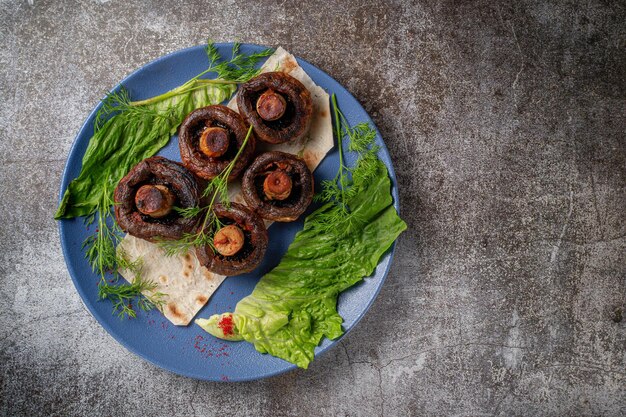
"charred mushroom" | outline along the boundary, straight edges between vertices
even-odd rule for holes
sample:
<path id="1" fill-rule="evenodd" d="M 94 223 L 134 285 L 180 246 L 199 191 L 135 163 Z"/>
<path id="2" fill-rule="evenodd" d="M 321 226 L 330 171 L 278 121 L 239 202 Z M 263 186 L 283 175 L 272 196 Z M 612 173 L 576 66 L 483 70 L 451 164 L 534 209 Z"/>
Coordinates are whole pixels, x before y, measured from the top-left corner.
<path id="1" fill-rule="evenodd" d="M 185 208 L 199 205 L 200 191 L 193 174 L 179 164 L 159 156 L 155 156 L 139 162 L 118 184 L 114 194 L 116 220 L 122 230 L 134 236 L 151 241 L 159 239 L 179 239 L 186 233 L 193 231 L 197 222 L 197 218 L 184 218 L 173 210 L 174 206 Z"/>
<path id="2" fill-rule="evenodd" d="M 219 204 L 214 207 L 214 213 L 223 225 L 220 229 L 216 231 L 213 240 L 213 247 L 207 246 L 196 248 L 196 254 L 201 264 L 211 271 L 223 275 L 237 275 L 252 271 L 260 264 L 268 245 L 268 236 L 266 228 L 262 219 L 244 205 L 232 202 L 229 207 Z"/>
<path id="3" fill-rule="evenodd" d="M 243 117 L 253 126 L 255 133 L 260 140 L 268 143 L 275 144 L 299 140 L 306 134 L 310 127 L 313 110 L 313 105 L 310 93 L 302 83 L 290 75 L 280 72 L 268 72 L 259 75 L 240 86 L 237 98 L 238 108 Z"/>
<path id="4" fill-rule="evenodd" d="M 306 209 L 311 202 L 314 190 L 313 176 L 303 160 L 294 155 L 277 151 L 263 153 L 257 157 L 244 174 L 242 182 L 243 195 L 249 207 L 255 211 L 263 218 L 281 222 L 288 222 L 296 220 Z"/>
<path id="5" fill-rule="evenodd" d="M 190 170 L 200 177 L 209 180 L 220 174 L 236 156 L 244 141 L 247 134 L 248 128 L 243 118 L 236 112 L 222 105 L 213 105 L 195 110 L 188 115 L 181 125 L 179 132 L 179 145 L 182 163 Z M 255 137 L 251 134 L 245 147 L 236 162 L 229 177 L 229 181 L 236 178 L 248 164 L 254 152 L 255 146 Z"/>

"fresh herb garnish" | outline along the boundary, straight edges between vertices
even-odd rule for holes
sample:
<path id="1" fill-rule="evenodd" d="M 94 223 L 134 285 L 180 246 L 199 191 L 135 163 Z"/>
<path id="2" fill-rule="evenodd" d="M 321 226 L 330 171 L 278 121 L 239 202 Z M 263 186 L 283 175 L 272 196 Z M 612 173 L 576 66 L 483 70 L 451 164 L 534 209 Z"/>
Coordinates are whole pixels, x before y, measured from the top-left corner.
<path id="1" fill-rule="evenodd" d="M 210 246 L 214 251 L 213 240 L 214 234 L 222 225 L 219 219 L 214 213 L 213 208 L 218 201 L 227 207 L 230 203 L 228 192 L 228 179 L 237 161 L 247 144 L 252 131 L 252 126 L 250 126 L 240 148 L 235 156 L 218 176 L 214 178 L 208 183 L 203 192 L 203 197 L 211 197 L 209 204 L 203 207 L 175 208 L 173 209 L 184 217 L 195 217 L 203 213 L 201 225 L 196 233 L 186 233 L 180 240 L 161 240 L 157 242 L 158 246 L 165 251 L 166 256 L 174 256 L 179 254 L 183 254 L 195 247 Z"/>
<path id="2" fill-rule="evenodd" d="M 198 206 L 194 206 L 182 208 L 180 207 L 175 206 L 174 205 L 173 210 L 184 218 L 193 218 L 198 216 L 203 210 L 203 208 Z"/>
<path id="3" fill-rule="evenodd" d="M 233 45 L 231 59 L 228 61 L 222 61 L 218 51 L 213 43 L 209 43 L 206 48 L 210 63 L 207 72 L 216 72 L 218 80 L 228 80 L 232 82 L 241 83 L 245 82 L 254 77 L 260 73 L 260 69 L 256 68 L 256 64 L 261 59 L 270 55 L 274 52 L 273 49 L 265 49 L 260 52 L 247 55 L 240 52 L 241 43 L 235 42 Z"/>
<path id="4" fill-rule="evenodd" d="M 159 292 L 152 294 L 150 298 L 143 296 L 143 291 L 153 291 L 156 287 L 156 283 L 149 281 L 144 281 L 140 276 L 136 276 L 132 284 L 116 285 L 112 285 L 108 283 L 100 284 L 98 288 L 98 295 L 101 300 L 108 299 L 112 301 L 113 305 L 113 314 L 117 313 L 118 317 L 122 318 L 126 317 L 131 318 L 136 318 L 136 311 L 133 307 L 133 301 L 135 301 L 138 308 L 144 311 L 148 311 L 155 307 L 159 307 L 163 302 L 163 294 Z"/>
<path id="5" fill-rule="evenodd" d="M 379 148 L 375 143 L 376 131 L 367 123 L 360 123 L 352 128 L 338 106 L 335 93 L 331 98 L 334 116 L 335 132 L 338 141 L 339 163 L 339 168 L 335 177 L 331 180 L 322 181 L 322 191 L 314 197 L 315 201 L 325 203 L 325 215 L 317 217 L 311 226 L 323 231 L 339 228 L 342 230 L 354 228 L 359 222 L 358 213 L 352 211 L 347 203 L 378 171 L 381 163 L 377 155 Z M 353 167 L 347 167 L 345 160 L 343 146 L 343 141 L 346 136 L 348 140 L 348 150 L 358 154 L 356 162 Z"/>
<path id="6" fill-rule="evenodd" d="M 126 173 L 140 161 L 154 155 L 167 143 L 187 114 L 197 108 L 220 103 L 230 98 L 236 89 L 236 84 L 246 81 L 259 73 L 256 65 L 262 58 L 271 54 L 274 50 L 268 49 L 258 53 L 247 55 L 240 53 L 240 44 L 235 42 L 230 60 L 223 61 L 213 43 L 209 43 L 206 50 L 209 61 L 207 69 L 182 85 L 161 95 L 138 101 L 132 101 L 129 92 L 123 87 L 107 96 L 95 117 L 94 132 L 84 156 L 80 175 L 69 184 L 54 218 L 59 219 L 86 216 L 86 224 L 97 222 L 97 232 L 85 240 L 86 256 L 93 270 L 100 275 L 99 297 L 113 300 L 114 308 L 122 316 L 135 317 L 136 313 L 129 306 L 132 299 L 138 296 L 137 307 L 150 309 L 156 302 L 143 298 L 140 292 L 154 288 L 151 283 L 143 282 L 138 275 L 133 284 L 114 286 L 106 281 L 107 272 L 116 273 L 117 268 L 123 264 L 116 255 L 116 246 L 120 239 L 120 230 L 112 219 L 113 193 L 115 186 Z M 219 79 L 205 79 L 200 77 L 215 71 Z M 224 186 L 216 183 L 216 191 L 222 196 Z"/>
<path id="7" fill-rule="evenodd" d="M 111 217 L 111 207 L 113 202 L 107 188 L 113 185 L 103 183 L 104 191 L 102 195 L 102 200 L 98 202 L 97 211 L 91 215 L 86 220 L 87 225 L 96 222 L 96 228 L 95 233 L 87 238 L 82 244 L 82 248 L 86 250 L 86 257 L 94 272 L 98 273 L 104 281 L 107 272 L 115 270 L 116 262 L 116 246 L 119 240 L 118 233 L 119 229 L 115 223 L 111 227 L 106 220 Z"/>
<path id="8" fill-rule="evenodd" d="M 136 311 L 133 307 L 133 300 L 138 308 L 145 311 L 150 310 L 155 307 L 160 307 L 164 302 L 165 294 L 158 292 L 153 293 L 150 298 L 142 296 L 142 292 L 147 291 L 152 291 L 156 288 L 156 284 L 152 282 L 143 280 L 141 274 L 141 269 L 143 265 L 143 260 L 139 258 L 133 261 L 129 260 L 124 252 L 120 250 L 117 254 L 116 261 L 118 267 L 130 271 L 135 275 L 132 284 L 118 285 L 113 285 L 105 280 L 101 280 L 98 286 L 98 295 L 100 299 L 108 299 L 112 301 L 113 305 L 113 313 L 116 314 L 121 318 L 125 317 L 136 318 Z M 118 276 L 116 272 L 115 282 Z"/>

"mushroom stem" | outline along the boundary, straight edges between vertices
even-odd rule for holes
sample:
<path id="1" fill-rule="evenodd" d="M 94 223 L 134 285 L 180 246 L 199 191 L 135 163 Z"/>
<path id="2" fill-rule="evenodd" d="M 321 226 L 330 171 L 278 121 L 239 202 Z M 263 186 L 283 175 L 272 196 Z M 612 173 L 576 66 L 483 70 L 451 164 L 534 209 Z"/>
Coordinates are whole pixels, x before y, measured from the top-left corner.
<path id="1" fill-rule="evenodd" d="M 231 224 L 223 227 L 216 232 L 213 240 L 214 246 L 217 252 L 224 256 L 232 256 L 241 250 L 244 244 L 244 235 L 241 229 L 237 225 Z"/>
<path id="2" fill-rule="evenodd" d="M 170 189 L 163 185 L 144 185 L 140 187 L 135 195 L 135 203 L 139 212 L 154 218 L 161 218 L 167 216 L 172 211 L 175 200 L 175 196 Z"/>
<path id="3" fill-rule="evenodd" d="M 256 107 L 257 112 L 262 119 L 268 121 L 274 121 L 280 119 L 284 114 L 287 108 L 286 101 L 283 96 L 270 89 L 264 92 L 257 100 Z"/>
<path id="4" fill-rule="evenodd" d="M 225 129 L 218 127 L 207 127 L 202 133 L 199 142 L 200 151 L 208 157 L 214 158 L 224 155 L 228 149 L 229 143 L 228 133 Z"/>
<path id="5" fill-rule="evenodd" d="M 288 198 L 291 192 L 293 185 L 290 176 L 284 171 L 279 169 L 270 173 L 265 179 L 263 185 L 264 192 L 268 199 L 273 200 L 284 200 Z"/>

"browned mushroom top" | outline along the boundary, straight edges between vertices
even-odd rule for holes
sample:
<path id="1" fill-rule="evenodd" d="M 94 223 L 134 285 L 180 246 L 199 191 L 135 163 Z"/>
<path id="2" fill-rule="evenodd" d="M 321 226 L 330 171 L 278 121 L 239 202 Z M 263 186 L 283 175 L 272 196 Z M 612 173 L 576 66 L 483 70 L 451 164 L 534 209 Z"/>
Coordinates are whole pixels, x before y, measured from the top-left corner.
<path id="1" fill-rule="evenodd" d="M 193 232 L 197 222 L 197 218 L 185 218 L 181 216 L 174 210 L 174 206 L 185 208 L 199 205 L 200 192 L 197 182 L 191 173 L 179 164 L 159 156 L 155 156 L 139 162 L 118 184 L 114 194 L 116 220 L 122 230 L 134 236 L 151 241 L 159 239 L 179 239 L 186 233 Z"/>
<path id="2" fill-rule="evenodd" d="M 213 105 L 195 110 L 189 114 L 180 126 L 179 135 L 179 145 L 182 163 L 190 170 L 200 177 L 209 180 L 220 174 L 236 156 L 243 143 L 247 134 L 248 128 L 245 121 L 239 114 L 223 105 Z M 245 147 L 236 162 L 229 177 L 229 181 L 236 178 L 248 164 L 254 152 L 255 146 L 255 136 L 251 134 Z"/>
<path id="3" fill-rule="evenodd" d="M 243 204 L 232 203 L 227 207 L 221 204 L 216 204 L 213 210 L 223 227 L 216 231 L 213 240 L 213 247 L 205 246 L 196 248 L 196 254 L 201 264 L 211 271 L 223 275 L 237 275 L 252 271 L 260 264 L 268 245 L 268 235 L 263 220 Z"/>
<path id="4" fill-rule="evenodd" d="M 240 113 L 253 127 L 258 138 L 268 143 L 275 144 L 298 140 L 306 134 L 310 126 L 313 110 L 313 105 L 310 93 L 302 83 L 293 77 L 283 72 L 268 72 L 259 75 L 240 86 L 237 98 L 237 102 Z"/>
<path id="5" fill-rule="evenodd" d="M 263 153 L 257 157 L 244 174 L 242 182 L 242 191 L 247 204 L 263 218 L 275 221 L 287 222 L 296 220 L 306 209 L 312 200 L 314 189 L 313 176 L 303 160 L 294 155 L 277 151 Z"/>

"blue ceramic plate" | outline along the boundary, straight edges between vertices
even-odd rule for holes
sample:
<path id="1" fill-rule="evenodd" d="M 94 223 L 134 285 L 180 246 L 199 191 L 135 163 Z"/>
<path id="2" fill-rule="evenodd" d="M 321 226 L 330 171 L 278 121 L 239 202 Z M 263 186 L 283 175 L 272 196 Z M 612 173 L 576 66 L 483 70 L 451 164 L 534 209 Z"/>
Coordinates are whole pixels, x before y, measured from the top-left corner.
<path id="1" fill-rule="evenodd" d="M 179 374 L 198 379 L 218 381 L 247 381 L 273 376 L 296 368 L 292 364 L 269 355 L 259 354 L 249 342 L 227 342 L 213 337 L 194 324 L 184 327 L 175 327 L 157 311 L 139 312 L 137 319 L 123 320 L 112 314 L 112 304 L 108 301 L 98 301 L 97 292 L 98 276 L 92 272 L 81 249 L 82 242 L 95 230 L 86 228 L 83 218 L 59 221 L 61 241 L 67 265 L 74 284 L 88 309 L 99 322 L 114 338 L 131 351 L 160 367 Z M 160 94 L 178 86 L 207 68 L 207 59 L 203 46 L 197 46 L 166 55 L 140 68 L 121 82 L 129 91 L 135 101 Z M 275 266 L 302 225 L 302 219 L 286 224 L 274 223 L 269 230 L 270 244 L 264 262 L 253 273 L 227 278 L 196 317 L 208 318 L 211 314 L 232 311 L 239 300 L 250 294 L 260 277 Z M 339 296 L 338 311 L 344 319 L 344 329 L 349 332 L 363 316 L 380 290 L 391 263 L 394 246 L 382 259 L 373 275 Z M 297 60 L 313 80 L 330 94 L 335 93 L 340 107 L 351 124 L 371 120 L 358 102 L 347 90 L 325 73 L 302 59 Z M 62 179 L 61 196 L 72 179 L 78 176 L 83 156 L 93 132 L 93 123 L 99 104 L 84 123 L 71 149 Z M 338 152 L 333 148 L 315 172 L 315 183 L 334 177 L 338 168 Z M 396 180 L 388 151 L 379 133 L 376 140 L 381 149 L 380 157 L 388 167 L 392 182 L 395 205 L 398 210 L 398 196 Z M 180 161 L 176 135 L 159 154 L 170 159 Z M 317 357 L 337 342 L 325 339 L 316 350 Z M 229 56 L 233 44 L 221 44 L 217 46 L 222 56 Z M 254 45 L 241 45 L 244 53 L 259 51 L 262 47 Z M 353 163 L 348 153 L 348 164 Z"/>

